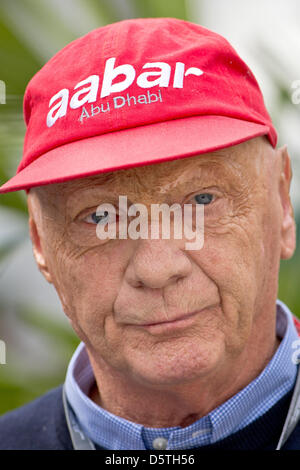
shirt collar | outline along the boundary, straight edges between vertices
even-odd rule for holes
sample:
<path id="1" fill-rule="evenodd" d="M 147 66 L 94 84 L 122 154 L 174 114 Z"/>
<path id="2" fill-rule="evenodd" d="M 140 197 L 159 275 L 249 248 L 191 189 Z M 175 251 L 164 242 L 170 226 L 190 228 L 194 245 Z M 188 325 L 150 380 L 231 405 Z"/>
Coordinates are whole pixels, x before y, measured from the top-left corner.
<path id="1" fill-rule="evenodd" d="M 277 335 L 282 339 L 276 352 L 265 368 L 254 380 L 238 393 L 203 417 L 187 427 L 148 428 L 115 415 L 102 408 L 91 400 L 88 396 L 89 390 L 95 379 L 84 343 L 80 343 L 69 363 L 65 383 L 67 398 L 83 429 L 92 441 L 106 449 L 117 450 L 139 450 L 152 449 L 154 438 L 162 437 L 168 440 L 167 449 L 181 449 L 197 447 L 216 442 L 241 429 L 249 424 L 267 411 L 292 388 L 296 377 L 297 369 L 296 365 L 291 358 L 293 352 L 292 343 L 298 336 L 293 320 L 293 315 L 285 304 L 277 299 L 276 306 L 277 311 L 276 324 Z"/>

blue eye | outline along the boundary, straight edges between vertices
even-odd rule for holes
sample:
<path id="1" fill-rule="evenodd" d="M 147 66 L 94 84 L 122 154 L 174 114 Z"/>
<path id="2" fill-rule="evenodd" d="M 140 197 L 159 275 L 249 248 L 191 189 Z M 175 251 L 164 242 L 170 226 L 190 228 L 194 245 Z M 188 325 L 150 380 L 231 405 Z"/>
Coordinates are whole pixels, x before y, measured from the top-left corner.
<path id="1" fill-rule="evenodd" d="M 202 204 L 208 204 L 212 201 L 213 197 L 213 195 L 208 193 L 202 193 L 195 196 L 194 196 L 197 203 Z"/>
<path id="2" fill-rule="evenodd" d="M 105 222 L 107 221 L 107 217 L 109 214 L 109 212 L 108 211 L 104 211 L 103 214 L 96 215 L 98 214 L 95 212 L 92 213 L 87 216 L 84 220 L 88 223 L 92 223 L 97 224 L 104 221 Z"/>

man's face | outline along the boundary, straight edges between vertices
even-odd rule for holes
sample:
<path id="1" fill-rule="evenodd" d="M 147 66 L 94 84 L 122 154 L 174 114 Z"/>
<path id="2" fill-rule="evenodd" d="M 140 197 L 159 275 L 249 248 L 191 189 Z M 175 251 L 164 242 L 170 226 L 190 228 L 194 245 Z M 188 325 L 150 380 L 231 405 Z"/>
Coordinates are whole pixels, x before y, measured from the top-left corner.
<path id="1" fill-rule="evenodd" d="M 158 385 L 182 383 L 227 369 L 253 344 L 258 348 L 274 334 L 274 318 L 280 258 L 291 256 L 294 248 L 294 224 L 288 195 L 289 179 L 288 169 L 284 172 L 282 159 L 262 137 L 216 152 L 154 165 L 141 167 L 39 188 L 30 191 L 28 203 L 31 215 L 31 230 L 37 261 L 46 278 L 54 284 L 62 302 L 64 310 L 78 335 L 86 344 L 89 352 L 98 365 L 122 374 L 136 383 Z M 211 194 L 211 198 L 204 198 L 204 244 L 202 249 L 195 251 L 185 249 L 186 239 L 110 239 L 96 243 L 84 243 L 96 229 L 95 212 L 100 203 L 112 203 L 117 207 L 119 195 L 126 195 L 129 204 L 142 203 L 150 208 L 151 204 L 198 204 L 200 194 Z M 173 321 L 188 314 L 193 314 L 185 319 Z"/>

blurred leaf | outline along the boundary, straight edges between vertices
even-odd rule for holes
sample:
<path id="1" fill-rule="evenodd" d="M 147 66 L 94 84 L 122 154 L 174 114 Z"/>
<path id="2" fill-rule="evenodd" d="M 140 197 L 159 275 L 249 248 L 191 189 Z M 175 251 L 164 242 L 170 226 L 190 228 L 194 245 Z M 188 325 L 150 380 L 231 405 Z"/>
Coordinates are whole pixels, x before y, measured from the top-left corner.
<path id="1" fill-rule="evenodd" d="M 41 61 L 37 60 L 34 53 L 18 38 L 5 22 L 1 9 L 1 2 L 0 5 L 0 37 L 2 45 L 6 45 L 0 48 L 0 61 L 1 65 L 0 79 L 4 81 L 9 92 L 14 95 L 23 95 L 27 83 L 42 65 Z M 18 109 L 22 112 L 22 107 Z"/>
<path id="2" fill-rule="evenodd" d="M 14 193 L 1 194 L 0 197 L 0 205 L 3 206 L 14 209 L 26 214 L 28 213 L 27 205 L 20 192 L 12 192 Z M 7 180 L 7 178 L 2 178 L 1 173 L 1 168 L 0 170 L 0 181 L 3 182 Z M 3 171 L 2 174 L 3 176 Z"/>
<path id="3" fill-rule="evenodd" d="M 183 0 L 141 0 L 133 0 L 132 4 L 133 3 L 140 17 L 173 17 L 185 20 L 187 20 L 187 15 L 185 1 Z"/>
<path id="4" fill-rule="evenodd" d="M 77 347 L 80 341 L 79 340 L 73 331 L 61 324 L 61 322 L 52 319 L 51 315 L 46 315 L 44 311 L 42 316 L 40 312 L 39 312 L 31 308 L 24 308 L 20 313 L 20 320 L 35 330 L 37 334 L 41 333 L 45 334 L 57 344 L 62 344 L 67 348 L 73 350 Z"/>

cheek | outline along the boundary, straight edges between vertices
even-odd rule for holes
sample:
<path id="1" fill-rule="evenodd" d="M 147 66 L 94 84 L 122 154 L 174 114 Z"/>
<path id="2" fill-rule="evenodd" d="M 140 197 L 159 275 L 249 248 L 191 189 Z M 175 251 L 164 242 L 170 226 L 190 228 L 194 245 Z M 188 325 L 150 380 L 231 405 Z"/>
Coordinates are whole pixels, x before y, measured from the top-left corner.
<path id="1" fill-rule="evenodd" d="M 263 235 L 260 224 L 253 219 L 249 224 L 242 224 L 242 220 L 229 223 L 216 230 L 206 230 L 203 249 L 194 255 L 195 261 L 210 279 L 214 282 L 218 289 L 225 321 L 226 336 L 229 341 L 239 341 L 242 337 L 246 338 L 249 334 L 257 300 L 261 288 L 262 270 L 264 266 L 265 252 L 264 244 L 262 243 Z"/>
<path id="2" fill-rule="evenodd" d="M 279 211 L 276 209 L 276 205 L 270 205 L 263 215 L 262 230 L 261 243 L 264 256 L 261 260 L 260 266 L 261 280 L 262 292 L 269 290 L 271 296 L 271 290 L 277 294 L 278 284 L 278 279 L 280 263 L 281 240 L 280 219 Z"/>
<path id="3" fill-rule="evenodd" d="M 278 212 L 275 204 L 269 203 L 275 199 L 268 192 L 262 192 L 258 191 L 253 191 L 253 195 L 245 200 L 236 202 L 230 215 L 221 218 L 212 223 L 209 220 L 205 228 L 205 242 L 211 255 L 211 261 L 214 266 L 218 266 L 218 270 L 225 283 L 231 284 L 231 276 L 234 275 L 238 284 L 239 278 L 248 286 L 257 285 L 261 280 L 264 273 L 269 266 L 270 261 L 277 257 L 279 246 L 279 239 L 278 226 L 279 228 Z"/>
<path id="4" fill-rule="evenodd" d="M 78 324 L 81 329 L 91 331 L 97 329 L 100 331 L 107 316 L 111 315 L 113 304 L 118 292 L 121 283 L 122 265 L 123 261 L 118 249 L 114 252 L 114 256 L 100 248 L 83 251 L 73 250 L 69 248 L 56 253 L 52 265 L 55 281 L 55 286 L 63 305 L 63 309 L 72 322 L 75 329 Z"/>
<path id="5" fill-rule="evenodd" d="M 262 257 L 263 251 L 262 237 L 257 228 L 253 224 L 243 225 L 238 221 L 231 221 L 220 227 L 208 228 L 205 233 L 204 247 L 199 253 L 199 259 L 205 266 L 205 270 L 210 273 L 210 277 L 215 278 L 219 285 L 228 286 L 228 290 L 236 286 L 244 282 L 248 283 L 254 281 L 256 266 L 256 259 Z"/>

